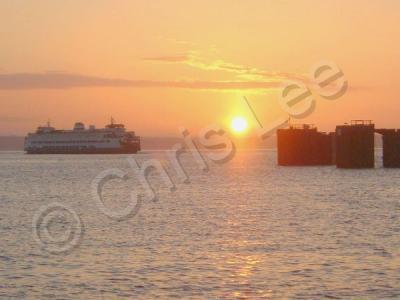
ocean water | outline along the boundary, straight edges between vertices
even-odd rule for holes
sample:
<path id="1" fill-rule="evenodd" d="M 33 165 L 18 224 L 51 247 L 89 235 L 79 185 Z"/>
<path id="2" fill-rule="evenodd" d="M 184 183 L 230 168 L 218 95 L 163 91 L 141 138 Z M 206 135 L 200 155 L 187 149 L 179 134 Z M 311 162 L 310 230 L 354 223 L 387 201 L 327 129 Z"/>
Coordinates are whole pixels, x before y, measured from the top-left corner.
<path id="1" fill-rule="evenodd" d="M 117 211 L 130 203 L 132 190 L 142 190 L 142 184 L 130 167 L 127 155 L 25 155 L 21 152 L 0 152 L 0 299 L 276 299 L 318 299 L 325 298 L 384 299 L 389 298 L 400 299 L 400 170 L 382 168 L 380 164 L 374 170 L 339 170 L 334 167 L 277 167 L 275 150 L 261 151 L 238 151 L 231 161 L 219 165 L 207 160 L 209 171 L 204 173 L 190 155 L 184 155 L 182 164 L 190 178 L 190 183 L 180 183 L 168 160 L 167 152 L 149 152 L 132 156 L 141 164 L 151 159 L 161 162 L 169 172 L 177 190 L 171 192 L 157 173 L 151 173 L 149 180 L 158 196 L 156 201 L 144 197 L 139 209 L 123 219 L 110 218 L 106 213 Z M 127 173 L 127 178 L 108 180 L 102 185 L 104 205 L 103 211 L 93 197 L 92 181 L 102 172 L 116 168 Z"/>

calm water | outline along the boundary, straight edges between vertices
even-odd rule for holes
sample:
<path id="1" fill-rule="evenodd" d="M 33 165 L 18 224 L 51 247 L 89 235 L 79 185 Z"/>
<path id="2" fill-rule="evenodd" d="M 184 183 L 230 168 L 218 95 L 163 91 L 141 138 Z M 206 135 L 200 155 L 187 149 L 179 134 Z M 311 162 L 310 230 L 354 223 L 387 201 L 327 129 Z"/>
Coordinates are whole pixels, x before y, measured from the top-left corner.
<path id="1" fill-rule="evenodd" d="M 131 174 L 129 180 L 112 180 L 104 186 L 105 203 L 111 209 L 121 208 L 128 202 L 131 188 L 140 184 L 132 174 L 126 156 L 62 156 L 29 156 L 19 152 L 0 152 L 0 232 L 1 236 L 0 269 L 0 298 L 59 299 L 119 299 L 123 298 L 146 299 L 268 299 L 297 298 L 301 299 L 340 298 L 372 299 L 393 298 L 400 299 L 400 170 L 389 170 L 379 167 L 373 170 L 338 170 L 333 167 L 284 168 L 275 166 L 276 153 L 272 151 L 244 151 L 237 153 L 233 160 L 223 165 L 209 163 L 210 171 L 203 174 L 190 156 L 185 157 L 183 164 L 191 180 L 190 184 L 177 184 L 176 192 L 170 192 L 155 174 L 151 179 L 160 198 L 157 202 L 145 200 L 138 214 L 122 221 L 113 220 L 103 214 L 96 205 L 91 195 L 91 181 L 102 171 L 112 168 L 118 168 Z M 39 209 L 54 202 L 59 202 L 71 208 L 81 219 L 84 229 L 80 243 L 65 254 L 50 254 L 34 239 L 32 222 Z M 50 236 L 60 236 L 70 227 L 71 220 L 61 218 L 51 221 L 48 229 Z M 152 152 L 135 156 L 139 162 L 155 157 L 167 163 L 165 152 Z"/>

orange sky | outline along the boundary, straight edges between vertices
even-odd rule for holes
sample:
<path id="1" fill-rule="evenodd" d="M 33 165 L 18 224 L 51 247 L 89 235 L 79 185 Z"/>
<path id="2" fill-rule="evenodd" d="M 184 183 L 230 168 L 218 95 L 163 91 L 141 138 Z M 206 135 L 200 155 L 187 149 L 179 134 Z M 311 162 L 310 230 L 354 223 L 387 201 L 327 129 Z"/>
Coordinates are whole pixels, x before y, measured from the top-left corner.
<path id="1" fill-rule="evenodd" d="M 241 96 L 247 96 L 264 123 L 285 115 L 277 101 L 278 88 L 285 80 L 306 77 L 312 65 L 322 60 L 329 60 L 341 67 L 349 84 L 349 91 L 337 101 L 318 99 L 316 111 L 304 121 L 314 123 L 324 130 L 332 130 L 334 125 L 353 119 L 373 119 L 379 127 L 400 127 L 398 100 L 400 38 L 400 1 L 283 1 L 183 1 L 105 1 L 2 0 L 0 4 L 0 135 L 24 134 L 50 119 L 57 128 L 70 128 L 77 120 L 102 126 L 108 121 L 111 115 L 141 135 L 177 135 L 179 125 L 195 130 L 212 123 L 226 125 L 231 117 L 239 114 L 249 119 L 250 126 L 256 125 Z"/>

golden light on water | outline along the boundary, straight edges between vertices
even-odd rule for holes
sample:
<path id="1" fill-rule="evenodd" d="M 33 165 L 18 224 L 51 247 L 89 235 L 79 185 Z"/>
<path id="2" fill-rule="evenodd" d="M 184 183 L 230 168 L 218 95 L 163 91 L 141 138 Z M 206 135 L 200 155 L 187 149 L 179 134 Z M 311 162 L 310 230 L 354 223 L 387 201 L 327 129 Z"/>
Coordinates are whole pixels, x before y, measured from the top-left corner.
<path id="1" fill-rule="evenodd" d="M 238 133 L 244 133 L 248 128 L 248 123 L 245 118 L 239 116 L 232 119 L 231 124 L 231 128 L 233 132 Z"/>

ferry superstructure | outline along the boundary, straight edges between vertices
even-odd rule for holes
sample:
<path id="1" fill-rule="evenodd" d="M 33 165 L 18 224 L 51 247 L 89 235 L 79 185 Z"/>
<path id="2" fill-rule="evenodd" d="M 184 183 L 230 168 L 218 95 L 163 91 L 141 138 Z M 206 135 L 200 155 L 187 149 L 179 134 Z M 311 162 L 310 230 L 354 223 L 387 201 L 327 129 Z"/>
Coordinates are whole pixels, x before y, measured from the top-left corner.
<path id="1" fill-rule="evenodd" d="M 42 126 L 38 127 L 35 133 L 29 133 L 25 138 L 25 143 L 24 148 L 27 154 L 125 154 L 136 153 L 141 150 L 140 143 L 140 137 L 136 135 L 134 131 L 126 131 L 124 124 L 116 124 L 112 118 L 111 123 L 100 129 L 96 129 L 94 125 L 90 125 L 87 129 L 82 122 L 76 122 L 72 130 L 57 130 L 48 123 L 47 126 Z"/>

